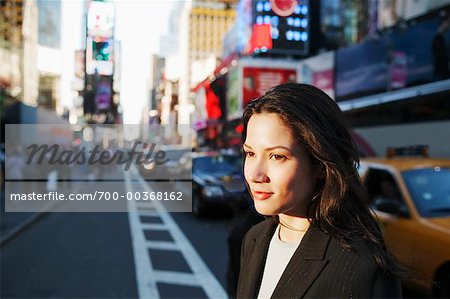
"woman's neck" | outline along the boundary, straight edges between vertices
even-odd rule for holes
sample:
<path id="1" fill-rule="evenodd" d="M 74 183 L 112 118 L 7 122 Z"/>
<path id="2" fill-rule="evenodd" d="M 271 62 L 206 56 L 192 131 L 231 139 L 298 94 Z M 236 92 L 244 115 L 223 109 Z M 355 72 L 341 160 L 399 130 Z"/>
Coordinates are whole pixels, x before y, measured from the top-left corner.
<path id="1" fill-rule="evenodd" d="M 279 239 L 283 242 L 288 243 L 292 243 L 301 241 L 301 240 L 308 229 L 310 225 L 310 221 L 306 218 L 297 217 L 281 214 L 279 216 L 280 229 L 279 230 Z"/>

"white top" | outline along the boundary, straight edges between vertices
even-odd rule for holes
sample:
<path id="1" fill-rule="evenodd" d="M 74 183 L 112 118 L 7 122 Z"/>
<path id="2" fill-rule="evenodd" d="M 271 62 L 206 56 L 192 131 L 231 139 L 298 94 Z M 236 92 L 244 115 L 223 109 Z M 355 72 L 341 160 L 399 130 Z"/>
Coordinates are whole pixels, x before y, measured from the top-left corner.
<path id="1" fill-rule="evenodd" d="M 278 225 L 270 242 L 260 289 L 258 295 L 257 299 L 263 299 L 270 298 L 283 273 L 294 253 L 301 241 L 296 242 L 292 243 L 285 243 L 279 239 L 279 235 L 280 225 Z"/>

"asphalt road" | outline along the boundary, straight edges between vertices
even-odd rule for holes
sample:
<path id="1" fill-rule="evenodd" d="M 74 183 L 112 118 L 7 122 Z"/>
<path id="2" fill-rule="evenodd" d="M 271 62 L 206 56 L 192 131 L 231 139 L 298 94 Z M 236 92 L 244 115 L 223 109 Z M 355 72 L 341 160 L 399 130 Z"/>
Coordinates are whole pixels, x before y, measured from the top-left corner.
<path id="1" fill-rule="evenodd" d="M 51 212 L 42 214 L 1 246 L 0 256 L 1 260 L 1 282 L 0 298 L 138 298 L 141 279 L 138 279 L 138 268 L 147 269 L 150 263 L 154 270 L 163 270 L 167 273 L 194 273 L 197 266 L 203 262 L 205 267 L 218 282 L 221 296 L 223 296 L 226 284 L 227 250 L 226 246 L 227 226 L 230 220 L 227 214 L 216 213 L 211 219 L 197 219 L 190 213 L 169 213 L 156 222 L 165 223 L 170 218 L 194 249 L 194 254 L 201 258 L 194 259 L 188 254 L 167 250 L 147 249 L 151 262 L 136 257 L 138 243 L 135 238 L 143 235 L 148 243 L 155 241 L 173 241 L 177 235 L 172 229 L 166 231 L 152 231 L 147 228 L 155 220 L 159 218 L 157 213 L 149 214 L 145 211 L 138 214 L 144 229 L 137 232 L 130 226 L 132 213 L 78 213 L 56 212 L 59 208 L 57 204 Z M 157 292 L 161 298 L 207 298 L 207 292 L 198 287 L 183 285 L 183 281 L 175 284 L 160 281 L 157 285 Z M 1 213 L 1 227 L 2 239 L 38 213 Z M 4 192 L 1 192 L 2 202 L 4 201 Z"/>
<path id="2" fill-rule="evenodd" d="M 141 292 L 155 292 L 162 298 L 217 298 L 207 294 L 216 294 L 219 298 L 224 296 L 226 288 L 226 275 L 228 259 L 227 236 L 234 220 L 224 211 L 214 211 L 210 217 L 199 219 L 188 213 L 159 213 L 155 207 L 147 206 L 144 211 L 137 214 L 127 213 L 73 213 L 57 212 L 45 213 L 0 248 L 1 276 L 0 298 L 137 298 Z M 2 213 L 0 221 L 2 238 L 35 213 Z M 412 293 L 406 292 L 408 298 L 419 297 Z M 152 289 L 145 279 L 156 283 Z M 210 284 L 214 286 L 211 291 L 206 287 Z M 137 183 L 131 187 L 138 191 Z M 148 277 L 149 273 L 160 278 Z M 147 188 L 142 183 L 139 188 Z M 140 223 L 138 228 L 132 224 Z"/>

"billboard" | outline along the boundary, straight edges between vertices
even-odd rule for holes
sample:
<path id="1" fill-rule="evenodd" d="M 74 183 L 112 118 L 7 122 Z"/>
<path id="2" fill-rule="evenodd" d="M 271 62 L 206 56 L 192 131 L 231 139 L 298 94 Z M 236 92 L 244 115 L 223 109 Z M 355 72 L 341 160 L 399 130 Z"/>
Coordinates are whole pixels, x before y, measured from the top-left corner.
<path id="1" fill-rule="evenodd" d="M 398 22 L 411 19 L 418 16 L 425 14 L 431 11 L 445 6 L 450 4 L 450 0 L 425 0 L 403 1 L 382 0 L 378 0 L 378 28 L 381 29 L 393 26 L 397 24 Z"/>
<path id="2" fill-rule="evenodd" d="M 431 19 L 418 22 L 414 25 L 409 27 L 405 30 L 399 29 L 393 30 L 392 33 L 387 35 L 388 42 L 392 51 L 389 58 L 393 67 L 394 72 L 400 62 L 404 64 L 406 75 L 404 86 L 412 86 L 433 81 L 435 79 L 447 79 L 445 78 L 438 78 L 440 74 L 435 74 L 434 65 L 434 59 L 439 60 L 439 51 L 447 52 L 443 55 L 450 57 L 450 30 L 439 34 L 440 21 L 437 16 Z M 442 37 L 443 44 L 438 46 L 434 45 L 440 36 Z M 396 53 L 403 53 L 404 56 L 403 63 Z M 447 58 L 447 70 L 449 62 Z"/>
<path id="3" fill-rule="evenodd" d="M 389 65 L 387 59 L 388 46 L 385 39 L 379 39 L 375 40 L 368 40 L 360 44 L 351 47 L 339 49 L 336 53 L 336 61 L 335 65 L 336 71 L 335 95 L 337 101 L 344 100 L 359 96 L 385 91 L 387 87 L 389 72 Z"/>
<path id="4" fill-rule="evenodd" d="M 300 70 L 297 82 L 302 83 L 310 84 L 315 86 L 319 88 L 328 94 L 332 98 L 334 98 L 334 52 L 328 52 L 313 57 L 311 58 L 305 59 L 300 62 Z"/>
<path id="5" fill-rule="evenodd" d="M 92 37 L 87 38 L 86 63 L 86 73 L 91 75 L 97 73 L 100 75 L 104 75 L 109 76 L 113 74 L 113 63 L 114 57 L 113 53 L 114 41 L 112 38 L 104 39 L 106 38 Z"/>
<path id="6" fill-rule="evenodd" d="M 110 109 L 111 107 L 113 93 L 112 90 L 112 77 L 110 76 L 103 76 L 98 79 L 98 80 L 95 93 L 95 102 L 97 110 L 98 111 L 105 111 Z"/>
<path id="7" fill-rule="evenodd" d="M 448 30 L 450 20 L 448 16 L 441 17 L 437 11 L 411 21 L 400 27 L 384 31 L 381 37 L 347 48 L 339 49 L 336 53 L 336 99 L 341 101 L 377 93 L 443 80 L 450 78 L 450 30 Z"/>
<path id="8" fill-rule="evenodd" d="M 86 114 L 94 114 L 108 112 L 113 108 L 113 97 L 112 82 L 113 84 L 112 76 L 101 76 L 96 74 L 94 75 L 87 75 L 86 89 L 85 96 L 83 104 L 84 112 Z"/>
<path id="9" fill-rule="evenodd" d="M 242 93 L 243 97 L 242 103 L 243 103 L 242 107 L 244 107 L 252 100 L 263 95 L 271 88 L 277 85 L 288 82 L 296 82 L 297 78 L 297 71 L 294 69 L 279 69 L 275 68 L 253 67 L 243 67 L 243 78 Z"/>
<path id="10" fill-rule="evenodd" d="M 88 5 L 87 26 L 89 36 L 105 37 L 106 38 L 112 37 L 114 34 L 114 4 L 110 2 L 91 1 Z"/>
<path id="11" fill-rule="evenodd" d="M 286 1 L 274 0 L 257 0 L 252 2 L 253 8 L 252 31 L 249 44 L 247 49 L 247 53 L 252 53 L 267 52 L 279 54 L 307 55 L 309 51 L 309 46 L 310 34 L 309 30 L 310 19 L 309 0 L 290 0 Z"/>

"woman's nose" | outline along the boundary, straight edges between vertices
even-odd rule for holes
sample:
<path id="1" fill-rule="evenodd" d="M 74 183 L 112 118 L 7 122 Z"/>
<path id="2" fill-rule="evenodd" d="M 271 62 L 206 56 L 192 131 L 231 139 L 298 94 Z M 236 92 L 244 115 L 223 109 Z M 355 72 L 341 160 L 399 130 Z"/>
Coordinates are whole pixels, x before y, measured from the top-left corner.
<path id="1" fill-rule="evenodd" d="M 246 161 L 244 167 L 244 174 L 246 178 L 247 181 L 252 182 L 256 182 L 263 183 L 268 182 L 270 181 L 269 177 L 267 173 L 266 165 L 264 163 L 254 160 L 250 161 Z"/>

